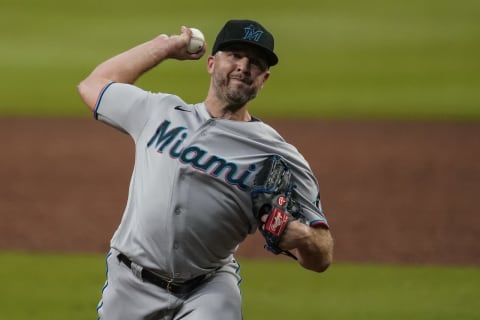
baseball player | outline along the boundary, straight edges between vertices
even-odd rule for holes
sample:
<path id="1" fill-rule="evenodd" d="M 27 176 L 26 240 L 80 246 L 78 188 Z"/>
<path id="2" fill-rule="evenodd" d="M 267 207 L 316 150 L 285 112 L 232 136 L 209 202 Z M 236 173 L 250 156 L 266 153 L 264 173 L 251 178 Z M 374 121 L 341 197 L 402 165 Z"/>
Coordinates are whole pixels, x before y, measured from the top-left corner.
<path id="1" fill-rule="evenodd" d="M 198 60 L 206 53 L 205 45 L 198 53 L 187 53 L 187 47 L 193 32 L 184 26 L 178 35 L 161 35 L 101 63 L 77 86 L 82 99 L 94 113 L 95 118 L 129 134 L 135 143 L 135 164 L 130 184 L 128 199 L 121 222 L 111 241 L 111 249 L 107 256 L 107 279 L 98 308 L 99 319 L 168 319 L 183 320 L 242 319 L 239 267 L 234 255 L 240 243 L 259 228 L 262 233 L 271 232 L 275 241 L 267 240 L 268 249 L 276 253 L 289 253 L 304 268 L 322 273 L 331 264 L 333 243 L 327 222 L 320 205 L 318 182 L 304 157 L 272 128 L 249 113 L 248 104 L 258 94 L 270 75 L 270 68 L 278 63 L 272 34 L 257 22 L 249 20 L 229 20 L 219 32 L 206 65 L 211 81 L 204 102 L 189 104 L 174 94 L 148 92 L 133 85 L 140 76 L 167 59 Z M 276 203 L 271 206 L 254 206 L 263 191 L 268 202 L 274 194 Z M 264 183 L 263 175 L 274 188 L 258 187 L 252 192 L 254 184 Z M 266 159 L 280 160 L 266 166 Z M 159 81 L 169 81 L 167 73 Z M 286 192 L 279 197 L 277 190 Z M 279 173 L 278 168 L 289 171 Z"/>

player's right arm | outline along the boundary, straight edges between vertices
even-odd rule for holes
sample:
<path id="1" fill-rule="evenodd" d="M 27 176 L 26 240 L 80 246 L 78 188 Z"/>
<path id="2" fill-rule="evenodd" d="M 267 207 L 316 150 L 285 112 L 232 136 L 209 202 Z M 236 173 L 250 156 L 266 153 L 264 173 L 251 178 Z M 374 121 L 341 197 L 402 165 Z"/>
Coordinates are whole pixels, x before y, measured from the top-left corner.
<path id="1" fill-rule="evenodd" d="M 101 92 L 106 85 L 113 82 L 132 84 L 143 74 L 156 66 L 164 60 L 170 58 L 181 60 L 193 60 L 200 59 L 206 51 L 205 46 L 200 52 L 193 54 L 187 53 L 187 47 L 191 37 L 191 30 L 183 26 L 180 35 L 167 36 L 163 34 L 151 40 L 130 49 L 122 53 L 107 60 L 96 67 L 77 87 L 80 95 L 83 100 L 93 112 L 96 106 L 97 100 Z"/>

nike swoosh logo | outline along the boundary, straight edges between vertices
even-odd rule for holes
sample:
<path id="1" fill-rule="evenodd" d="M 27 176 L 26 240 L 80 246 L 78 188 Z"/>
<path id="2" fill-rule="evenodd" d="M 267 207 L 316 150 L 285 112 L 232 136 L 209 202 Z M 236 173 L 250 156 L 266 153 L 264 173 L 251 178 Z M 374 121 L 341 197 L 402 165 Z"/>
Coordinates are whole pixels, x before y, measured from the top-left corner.
<path id="1" fill-rule="evenodd" d="M 187 112 L 191 112 L 191 111 L 186 109 L 182 106 L 175 106 L 174 109 L 177 110 Z"/>

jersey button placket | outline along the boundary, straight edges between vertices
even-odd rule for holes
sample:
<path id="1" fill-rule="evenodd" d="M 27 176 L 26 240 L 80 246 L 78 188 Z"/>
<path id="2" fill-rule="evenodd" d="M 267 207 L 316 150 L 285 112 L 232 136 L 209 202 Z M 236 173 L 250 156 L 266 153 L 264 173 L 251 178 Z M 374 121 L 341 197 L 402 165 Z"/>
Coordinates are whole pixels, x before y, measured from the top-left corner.
<path id="1" fill-rule="evenodd" d="M 214 119 L 210 119 L 208 122 L 208 124 L 203 130 L 200 134 L 200 136 L 205 136 L 209 133 L 206 132 L 209 130 L 209 127 L 215 127 L 216 125 L 216 121 Z"/>

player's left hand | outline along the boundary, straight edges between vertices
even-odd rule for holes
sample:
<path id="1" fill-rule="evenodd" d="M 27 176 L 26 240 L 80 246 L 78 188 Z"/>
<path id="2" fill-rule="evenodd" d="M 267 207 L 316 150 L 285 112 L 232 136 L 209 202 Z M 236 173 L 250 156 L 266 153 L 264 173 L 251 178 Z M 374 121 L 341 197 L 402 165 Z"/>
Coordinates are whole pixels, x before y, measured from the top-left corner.
<path id="1" fill-rule="evenodd" d="M 303 223 L 299 221 L 295 220 L 291 220 L 283 232 L 278 245 L 281 249 L 287 251 L 295 249 L 308 243 L 310 238 L 314 235 L 310 227 Z M 264 224 L 267 221 L 268 215 L 263 215 L 261 220 Z"/>

